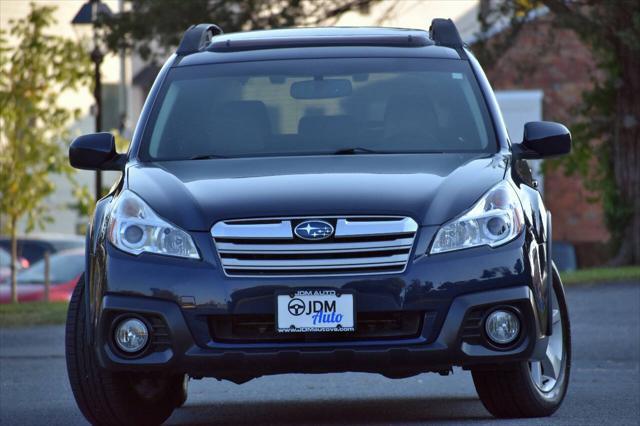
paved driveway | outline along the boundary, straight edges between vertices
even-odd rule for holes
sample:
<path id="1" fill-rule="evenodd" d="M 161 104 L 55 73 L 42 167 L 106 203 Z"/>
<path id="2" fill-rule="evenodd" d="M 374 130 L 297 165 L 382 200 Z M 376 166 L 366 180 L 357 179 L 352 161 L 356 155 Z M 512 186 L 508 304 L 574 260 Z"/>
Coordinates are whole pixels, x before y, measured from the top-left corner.
<path id="1" fill-rule="evenodd" d="M 502 422 L 491 419 L 477 398 L 469 373 L 456 369 L 453 376 L 443 377 L 433 374 L 426 374 L 403 380 L 393 380 L 368 374 L 291 375 L 261 378 L 242 385 L 211 380 L 191 381 L 189 400 L 184 407 L 176 411 L 167 423 L 174 425 L 240 424 L 244 423 L 261 424 L 420 424 L 436 422 L 449 423 L 499 424 L 638 425 L 640 417 L 640 283 L 569 288 L 568 293 L 574 340 L 574 362 L 569 392 L 564 404 L 552 418 Z M 0 425 L 73 425 L 86 423 L 75 405 L 67 380 L 63 352 L 63 327 L 39 327 L 27 329 L 0 330 Z"/>

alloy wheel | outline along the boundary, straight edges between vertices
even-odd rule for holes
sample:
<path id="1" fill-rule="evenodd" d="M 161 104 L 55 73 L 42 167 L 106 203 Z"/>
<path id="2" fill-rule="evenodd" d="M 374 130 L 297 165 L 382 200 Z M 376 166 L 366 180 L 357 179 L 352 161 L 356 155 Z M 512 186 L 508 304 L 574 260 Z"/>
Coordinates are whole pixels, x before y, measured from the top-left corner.
<path id="1" fill-rule="evenodd" d="M 548 345 L 542 360 L 529 362 L 529 369 L 532 381 L 538 389 L 543 395 L 552 391 L 563 373 L 564 367 L 565 350 L 564 345 L 562 317 L 555 289 L 552 292 L 552 334 L 549 338 Z"/>

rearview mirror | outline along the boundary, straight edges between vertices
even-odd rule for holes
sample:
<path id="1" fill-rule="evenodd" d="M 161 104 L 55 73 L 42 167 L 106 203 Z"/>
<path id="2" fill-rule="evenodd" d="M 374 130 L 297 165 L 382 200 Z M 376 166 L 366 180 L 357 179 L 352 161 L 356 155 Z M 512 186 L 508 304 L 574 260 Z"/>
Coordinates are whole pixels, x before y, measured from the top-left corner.
<path id="1" fill-rule="evenodd" d="M 71 144 L 69 150 L 69 159 L 71 166 L 78 169 L 91 170 L 115 170 L 119 171 L 123 169 L 126 159 L 126 155 L 116 153 L 115 137 L 109 133 L 95 133 L 81 136 L 75 139 Z"/>
<path id="2" fill-rule="evenodd" d="M 524 135 L 522 143 L 513 145 L 513 152 L 516 157 L 523 159 L 536 159 L 547 158 L 566 154 L 571 151 L 571 136 L 570 132 L 564 125 L 554 122 L 541 121 L 526 123 L 524 127 Z"/>
<path id="3" fill-rule="evenodd" d="M 336 98 L 348 96 L 352 93 L 352 85 L 350 80 L 346 79 L 316 79 L 312 80 L 308 80 L 295 82 L 291 85 L 290 92 L 291 96 L 295 99 L 321 99 Z"/>

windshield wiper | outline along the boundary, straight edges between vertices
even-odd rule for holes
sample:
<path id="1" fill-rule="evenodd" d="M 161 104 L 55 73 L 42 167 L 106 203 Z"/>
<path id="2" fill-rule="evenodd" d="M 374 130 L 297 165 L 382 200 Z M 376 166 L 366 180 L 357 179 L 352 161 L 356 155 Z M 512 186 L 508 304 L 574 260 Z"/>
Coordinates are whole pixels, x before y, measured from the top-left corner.
<path id="1" fill-rule="evenodd" d="M 190 158 L 190 160 L 197 160 L 214 159 L 218 159 L 229 158 L 229 157 L 221 155 L 215 154 L 208 154 L 204 155 L 200 155 L 196 156 Z"/>
<path id="2" fill-rule="evenodd" d="M 374 150 L 366 148 L 360 147 L 354 147 L 350 148 L 346 148 L 340 149 L 334 152 L 333 155 L 350 155 L 363 153 L 374 154 L 380 154 L 385 152 L 383 152 Z"/>

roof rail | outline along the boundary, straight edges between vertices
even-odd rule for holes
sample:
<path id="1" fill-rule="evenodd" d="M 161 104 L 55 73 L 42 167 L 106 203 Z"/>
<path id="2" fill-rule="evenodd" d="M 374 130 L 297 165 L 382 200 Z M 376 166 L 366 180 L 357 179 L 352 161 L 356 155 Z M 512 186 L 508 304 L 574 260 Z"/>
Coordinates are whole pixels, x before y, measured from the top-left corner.
<path id="1" fill-rule="evenodd" d="M 199 51 L 207 46 L 215 35 L 223 34 L 223 30 L 215 24 L 203 23 L 196 25 L 192 25 L 185 33 L 176 52 L 177 55 L 185 56 Z"/>
<path id="2" fill-rule="evenodd" d="M 218 52 L 225 52 L 249 50 L 303 47 L 357 46 L 379 46 L 402 47 L 418 47 L 427 46 L 432 43 L 423 31 L 412 31 L 405 34 L 381 35 L 369 34 L 361 35 L 339 36 L 305 36 L 252 38 L 231 40 L 221 37 L 210 43 L 206 50 Z"/>
<path id="3" fill-rule="evenodd" d="M 462 50 L 464 44 L 455 25 L 451 19 L 436 18 L 432 20 L 431 25 L 429 30 L 431 39 L 436 43 L 436 45 L 444 46 Z"/>

